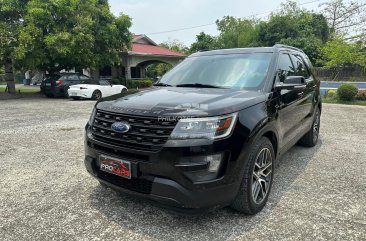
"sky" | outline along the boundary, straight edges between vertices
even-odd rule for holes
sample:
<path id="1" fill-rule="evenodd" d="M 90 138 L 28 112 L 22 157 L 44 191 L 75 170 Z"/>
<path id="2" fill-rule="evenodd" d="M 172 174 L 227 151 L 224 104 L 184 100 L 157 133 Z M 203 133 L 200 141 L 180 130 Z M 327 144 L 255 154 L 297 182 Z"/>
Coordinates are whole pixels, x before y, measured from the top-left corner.
<path id="1" fill-rule="evenodd" d="M 176 39 L 188 46 L 195 41 L 196 35 L 203 31 L 208 34 L 217 35 L 216 25 L 205 26 L 187 30 L 156 34 L 156 33 L 194 26 L 210 24 L 225 16 L 244 17 L 275 10 L 279 8 L 281 0 L 109 0 L 111 11 L 118 16 L 121 12 L 130 16 L 133 24 L 131 28 L 131 32 L 137 34 L 145 34 L 158 43 Z M 305 9 L 313 10 L 317 8 L 319 4 L 327 0 L 319 0 L 316 2 L 302 5 Z M 299 4 L 311 2 L 315 0 L 296 0 Z M 257 17 L 265 17 L 269 14 L 263 14 Z"/>

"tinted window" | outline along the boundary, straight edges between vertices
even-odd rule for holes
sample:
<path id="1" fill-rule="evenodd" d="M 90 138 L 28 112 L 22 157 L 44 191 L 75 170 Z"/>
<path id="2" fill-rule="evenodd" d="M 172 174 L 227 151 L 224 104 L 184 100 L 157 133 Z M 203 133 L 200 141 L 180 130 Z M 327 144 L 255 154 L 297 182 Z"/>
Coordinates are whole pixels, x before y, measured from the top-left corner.
<path id="1" fill-rule="evenodd" d="M 278 76 L 281 82 L 283 82 L 286 78 L 288 76 L 294 76 L 294 68 L 291 60 L 289 55 L 287 54 L 282 53 L 279 55 L 278 66 Z"/>
<path id="2" fill-rule="evenodd" d="M 86 80 L 81 80 L 80 83 L 83 84 L 98 85 L 99 85 L 99 82 L 96 80 L 88 79 L 84 79 Z"/>
<path id="3" fill-rule="evenodd" d="M 51 81 L 55 81 L 59 79 L 60 79 L 61 76 L 56 74 L 50 74 L 52 75 L 47 75 L 45 79 L 43 80 L 47 82 Z"/>
<path id="4" fill-rule="evenodd" d="M 100 80 L 99 83 L 101 85 L 105 85 L 103 86 L 110 85 L 108 81 L 104 80 Z"/>
<path id="5" fill-rule="evenodd" d="M 89 79 L 89 77 L 82 75 L 78 77 L 81 79 L 79 80 L 85 80 Z"/>
<path id="6" fill-rule="evenodd" d="M 72 81 L 79 81 L 79 76 L 75 74 L 71 74 L 73 75 L 68 75 L 67 80 Z"/>
<path id="7" fill-rule="evenodd" d="M 163 77 L 160 82 L 175 86 L 175 85 L 190 84 L 201 84 L 212 85 L 229 88 L 241 88 L 260 89 L 267 75 L 268 70 L 272 55 L 272 53 L 246 53 L 242 54 L 216 55 L 189 57 L 166 74 Z"/>
<path id="8" fill-rule="evenodd" d="M 309 73 L 306 67 L 302 58 L 298 55 L 292 55 L 294 63 L 295 69 L 295 75 L 298 76 L 304 76 L 306 80 L 307 79 L 310 77 Z"/>

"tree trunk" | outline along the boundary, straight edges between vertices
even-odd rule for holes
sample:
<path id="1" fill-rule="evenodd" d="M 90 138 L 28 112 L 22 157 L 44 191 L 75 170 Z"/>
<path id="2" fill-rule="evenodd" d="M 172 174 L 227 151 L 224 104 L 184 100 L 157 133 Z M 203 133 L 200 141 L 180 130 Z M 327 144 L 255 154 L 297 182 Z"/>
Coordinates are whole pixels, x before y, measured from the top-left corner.
<path id="1" fill-rule="evenodd" d="M 16 93 L 15 86 L 14 76 L 13 71 L 12 60 L 9 58 L 8 57 L 5 61 L 4 66 L 5 64 L 5 80 L 7 83 L 7 88 L 9 93 L 14 94 Z"/>

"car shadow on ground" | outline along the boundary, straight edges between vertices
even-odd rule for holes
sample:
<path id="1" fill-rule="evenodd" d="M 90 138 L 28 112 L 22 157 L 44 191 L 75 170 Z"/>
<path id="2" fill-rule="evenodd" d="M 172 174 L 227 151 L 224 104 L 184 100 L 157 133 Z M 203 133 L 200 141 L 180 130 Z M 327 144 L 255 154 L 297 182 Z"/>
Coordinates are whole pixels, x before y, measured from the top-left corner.
<path id="1" fill-rule="evenodd" d="M 303 174 L 308 164 L 313 158 L 314 154 L 318 152 L 322 145 L 322 141 L 320 139 L 317 146 L 312 148 L 307 148 L 299 146 L 295 146 L 288 151 L 279 161 L 276 167 L 273 186 L 267 205 L 261 212 L 253 216 L 249 216 L 238 213 L 228 208 L 221 209 L 197 216 L 185 216 L 174 214 L 167 210 L 161 208 L 145 200 L 118 193 L 108 188 L 96 185 L 94 191 L 89 195 L 91 206 L 97 210 L 110 222 L 116 224 L 125 230 L 125 228 L 148 239 L 169 240 L 176 240 L 177 238 L 185 240 L 194 238 L 198 240 L 223 240 L 240 236 L 248 232 L 267 219 L 286 193 L 292 189 L 296 189 L 296 180 L 298 176 Z"/>

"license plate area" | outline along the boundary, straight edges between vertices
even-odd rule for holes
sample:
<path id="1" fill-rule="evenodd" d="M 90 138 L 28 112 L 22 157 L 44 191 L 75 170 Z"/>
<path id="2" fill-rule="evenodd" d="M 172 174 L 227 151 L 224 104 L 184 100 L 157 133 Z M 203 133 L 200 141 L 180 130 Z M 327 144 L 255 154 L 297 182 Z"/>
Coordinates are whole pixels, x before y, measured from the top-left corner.
<path id="1" fill-rule="evenodd" d="M 131 162 L 129 161 L 124 160 L 116 158 L 101 154 L 100 156 L 99 154 L 99 159 L 100 169 L 101 171 L 116 175 L 124 178 L 131 179 Z"/>

